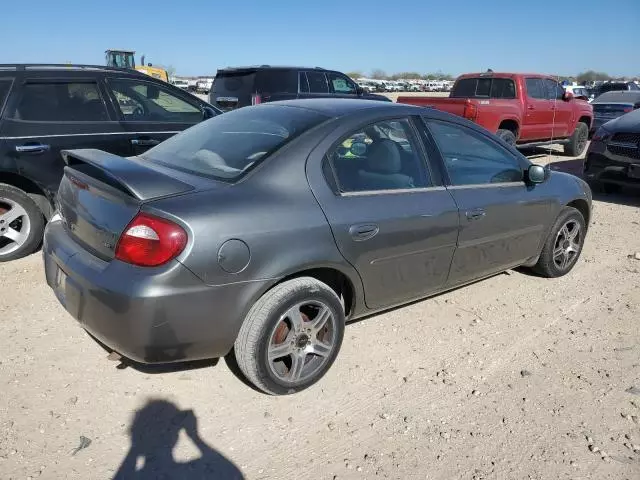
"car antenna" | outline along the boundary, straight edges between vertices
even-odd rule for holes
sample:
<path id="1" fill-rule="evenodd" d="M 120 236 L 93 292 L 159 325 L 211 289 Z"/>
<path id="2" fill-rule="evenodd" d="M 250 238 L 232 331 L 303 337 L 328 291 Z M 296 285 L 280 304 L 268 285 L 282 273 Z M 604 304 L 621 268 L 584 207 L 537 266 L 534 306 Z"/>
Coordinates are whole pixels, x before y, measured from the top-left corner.
<path id="1" fill-rule="evenodd" d="M 557 91 L 555 96 L 554 94 L 553 106 L 553 110 L 552 125 L 550 142 L 548 146 L 548 161 L 547 165 L 550 169 L 551 162 L 552 150 L 552 146 L 554 137 L 555 129 L 555 125 L 557 106 Z M 556 75 L 555 80 L 556 78 L 556 85 L 559 85 L 559 76 Z"/>

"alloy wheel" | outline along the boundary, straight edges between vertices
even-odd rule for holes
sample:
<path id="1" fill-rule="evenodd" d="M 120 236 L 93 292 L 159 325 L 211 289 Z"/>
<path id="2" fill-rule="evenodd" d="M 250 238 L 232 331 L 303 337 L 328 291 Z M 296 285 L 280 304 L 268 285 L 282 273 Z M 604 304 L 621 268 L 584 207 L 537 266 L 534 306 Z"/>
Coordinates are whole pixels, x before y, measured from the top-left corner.
<path id="1" fill-rule="evenodd" d="M 0 256 L 7 255 L 12 253 L 20 248 L 27 242 L 31 228 L 30 219 L 25 209 L 19 203 L 7 198 L 0 198 Z"/>
<path id="2" fill-rule="evenodd" d="M 554 263 L 560 270 L 564 271 L 571 267 L 577 258 L 580 251 L 582 239 L 582 233 L 580 223 L 573 219 L 566 222 L 558 232 L 554 246 L 553 255 L 553 259 Z"/>

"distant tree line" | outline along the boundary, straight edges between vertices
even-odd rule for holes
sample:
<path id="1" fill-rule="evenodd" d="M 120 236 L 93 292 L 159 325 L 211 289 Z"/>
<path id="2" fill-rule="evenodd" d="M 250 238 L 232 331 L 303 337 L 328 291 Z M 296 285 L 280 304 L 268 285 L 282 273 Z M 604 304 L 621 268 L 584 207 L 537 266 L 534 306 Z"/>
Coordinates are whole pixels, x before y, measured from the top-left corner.
<path id="1" fill-rule="evenodd" d="M 360 71 L 353 71 L 346 74 L 351 78 L 355 79 L 363 77 L 367 77 L 375 79 L 386 80 L 395 80 L 399 79 L 416 80 L 420 79 L 427 80 L 452 80 L 456 78 L 449 74 L 445 74 L 441 72 L 423 74 L 416 72 L 404 72 L 389 74 L 383 70 L 379 69 L 374 69 L 367 75 Z M 628 80 L 637 80 L 640 76 L 632 78 L 626 77 L 618 77 L 612 76 L 604 72 L 599 72 L 590 70 L 582 72 L 575 76 L 568 76 L 558 75 L 561 80 L 575 81 L 581 84 L 588 82 L 611 80 L 617 80 L 621 81 Z"/>

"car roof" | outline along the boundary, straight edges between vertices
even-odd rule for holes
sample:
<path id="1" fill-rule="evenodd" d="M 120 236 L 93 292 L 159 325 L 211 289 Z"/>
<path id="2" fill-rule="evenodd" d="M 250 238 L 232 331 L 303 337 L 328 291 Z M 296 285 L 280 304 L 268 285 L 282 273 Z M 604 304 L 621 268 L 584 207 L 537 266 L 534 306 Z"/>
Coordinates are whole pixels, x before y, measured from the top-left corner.
<path id="1" fill-rule="evenodd" d="M 596 98 L 592 103 L 626 103 L 631 102 L 633 103 L 640 102 L 640 90 L 615 90 L 613 91 L 606 92 Z"/>
<path id="2" fill-rule="evenodd" d="M 259 65 L 246 66 L 226 67 L 218 69 L 218 72 L 248 71 L 269 70 L 320 70 L 324 71 L 327 70 L 321 67 L 297 66 Z"/>
<path id="3" fill-rule="evenodd" d="M 338 117 L 351 114 L 360 111 L 377 109 L 384 113 L 397 111 L 399 115 L 407 112 L 411 112 L 416 115 L 416 110 L 425 110 L 424 108 L 391 102 L 387 102 L 375 100 L 335 98 L 311 98 L 309 99 L 300 99 L 279 101 L 262 104 L 263 106 L 276 105 L 291 107 L 308 109 L 332 117 Z"/>
<path id="4" fill-rule="evenodd" d="M 537 73 L 526 73 L 504 72 L 477 72 L 475 73 L 468 73 L 460 75 L 457 79 L 470 78 L 476 78 L 480 77 L 485 78 L 513 78 L 517 76 L 536 78 L 554 78 L 550 75 L 543 74 Z"/>
<path id="5" fill-rule="evenodd" d="M 74 64 L 0 64 L 0 74 L 7 72 L 10 74 L 16 72 L 45 73 L 57 75 L 62 74 L 80 75 L 98 72 L 109 74 L 127 75 L 139 77 L 140 76 L 149 77 L 145 74 L 133 69 L 120 68 L 96 65 Z"/>

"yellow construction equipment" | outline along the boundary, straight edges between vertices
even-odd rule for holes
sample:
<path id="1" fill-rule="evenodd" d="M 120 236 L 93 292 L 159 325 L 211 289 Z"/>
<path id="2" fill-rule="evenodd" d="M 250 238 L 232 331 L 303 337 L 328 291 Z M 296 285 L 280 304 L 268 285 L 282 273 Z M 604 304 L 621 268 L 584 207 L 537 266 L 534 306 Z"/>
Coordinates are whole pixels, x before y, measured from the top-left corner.
<path id="1" fill-rule="evenodd" d="M 163 68 L 155 67 L 150 63 L 147 65 L 144 64 L 144 54 L 141 58 L 141 65 L 136 67 L 135 60 L 135 51 L 125 50 L 119 50 L 109 49 L 105 51 L 106 65 L 112 67 L 134 69 L 148 75 L 168 82 L 169 81 L 167 72 Z"/>

